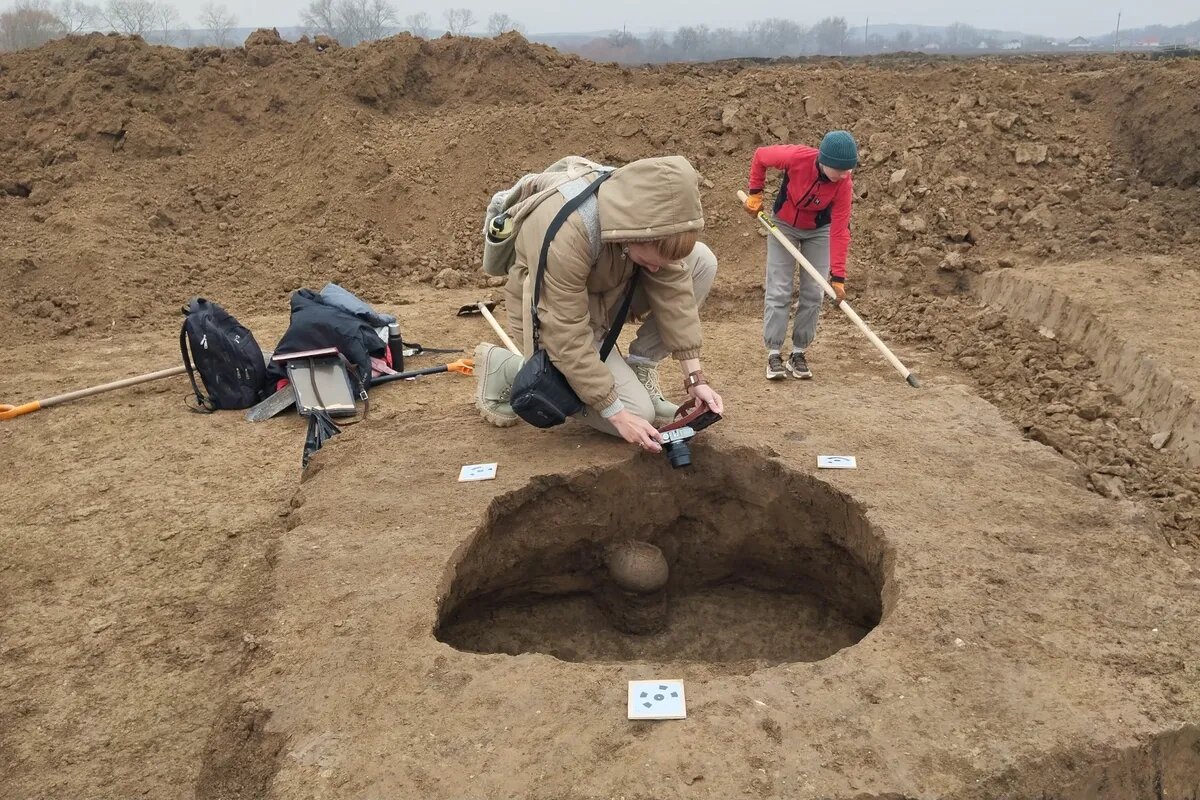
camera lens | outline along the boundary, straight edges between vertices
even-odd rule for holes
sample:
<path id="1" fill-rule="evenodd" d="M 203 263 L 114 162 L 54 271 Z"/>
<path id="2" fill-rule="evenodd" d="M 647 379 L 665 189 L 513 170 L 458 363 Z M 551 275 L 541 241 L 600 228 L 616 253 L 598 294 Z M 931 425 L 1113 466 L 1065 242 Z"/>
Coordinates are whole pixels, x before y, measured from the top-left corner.
<path id="1" fill-rule="evenodd" d="M 668 458 L 669 462 L 673 468 L 679 468 L 691 465 L 691 456 L 689 446 L 683 441 L 677 441 L 665 445 L 664 451 Z"/>

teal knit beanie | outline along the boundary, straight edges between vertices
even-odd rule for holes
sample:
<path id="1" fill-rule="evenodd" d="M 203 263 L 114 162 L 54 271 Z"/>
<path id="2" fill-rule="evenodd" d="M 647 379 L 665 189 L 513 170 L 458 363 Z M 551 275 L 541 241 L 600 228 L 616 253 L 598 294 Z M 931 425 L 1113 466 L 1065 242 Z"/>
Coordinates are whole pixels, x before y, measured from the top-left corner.
<path id="1" fill-rule="evenodd" d="M 827 133 L 822 139 L 819 149 L 819 163 L 834 169 L 847 170 L 856 168 L 858 160 L 857 146 L 853 136 L 846 130 L 836 130 Z"/>

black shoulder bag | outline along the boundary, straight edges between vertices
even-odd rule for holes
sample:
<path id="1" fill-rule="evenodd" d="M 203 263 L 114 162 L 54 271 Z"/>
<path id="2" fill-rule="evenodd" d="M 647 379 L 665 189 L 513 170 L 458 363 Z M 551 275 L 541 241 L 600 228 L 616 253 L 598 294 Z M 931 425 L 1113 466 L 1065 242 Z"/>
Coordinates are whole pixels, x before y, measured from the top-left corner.
<path id="1" fill-rule="evenodd" d="M 529 424 L 541 428 L 549 428 L 560 424 L 583 408 L 583 404 L 562 373 L 551 361 L 546 351 L 540 347 L 540 327 L 537 310 L 550 245 L 554 237 L 566 220 L 612 173 L 606 172 L 600 176 L 578 195 L 565 203 L 549 226 L 541 249 L 531 304 L 531 325 L 534 353 L 524 364 L 516 376 L 512 388 L 510 404 L 516 414 Z M 627 292 L 613 325 L 601 346 L 599 359 L 606 360 L 617 340 L 629 310 L 640 269 L 635 267 Z"/>

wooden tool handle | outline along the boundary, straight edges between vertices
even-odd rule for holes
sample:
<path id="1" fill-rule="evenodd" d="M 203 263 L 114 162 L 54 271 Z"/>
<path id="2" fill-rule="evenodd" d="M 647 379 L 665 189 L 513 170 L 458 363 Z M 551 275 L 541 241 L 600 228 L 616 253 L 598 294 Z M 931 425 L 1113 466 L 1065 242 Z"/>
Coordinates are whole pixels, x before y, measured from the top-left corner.
<path id="1" fill-rule="evenodd" d="M 28 402 L 17 406 L 0 405 L 0 420 L 6 420 L 44 408 L 73 400 L 91 396 L 109 391 L 184 373 L 187 369 L 182 365 L 112 382 L 51 397 L 46 399 Z"/>
<path id="2" fill-rule="evenodd" d="M 480 302 L 477 306 L 505 346 L 514 354 L 523 358 L 523 355 L 510 338 L 504 331 L 484 303 Z"/>
<path id="3" fill-rule="evenodd" d="M 768 218 L 764 212 L 760 210 L 756 217 L 768 230 L 790 253 L 830 298 L 834 300 L 836 306 L 854 323 L 885 358 L 912 387 L 919 388 L 919 381 L 864 322 L 845 300 L 838 301 L 832 286 L 807 260 L 800 251 Z M 739 190 L 736 195 L 744 205 L 748 198 L 746 192 Z"/>

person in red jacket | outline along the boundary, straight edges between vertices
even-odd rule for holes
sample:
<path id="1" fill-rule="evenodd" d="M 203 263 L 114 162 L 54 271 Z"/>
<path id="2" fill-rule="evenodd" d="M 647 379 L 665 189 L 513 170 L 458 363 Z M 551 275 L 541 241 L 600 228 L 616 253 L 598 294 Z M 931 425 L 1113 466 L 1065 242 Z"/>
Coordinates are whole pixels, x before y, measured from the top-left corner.
<path id="1" fill-rule="evenodd" d="M 825 134 L 818 149 L 802 145 L 777 145 L 757 148 L 752 159 L 745 210 L 755 216 L 762 210 L 766 169 L 774 168 L 785 172 L 773 209 L 773 223 L 796 246 L 817 271 L 831 283 L 839 301 L 844 298 L 845 267 L 850 241 L 850 223 L 853 195 L 852 171 L 857 167 L 858 146 L 849 131 L 837 130 Z M 804 354 L 814 339 L 824 292 L 805 270 L 800 273 L 799 298 L 794 319 L 790 353 L 785 362 L 782 350 L 787 333 L 796 262 L 783 244 L 771 235 L 767 240 L 767 256 L 764 298 L 764 342 L 768 351 L 767 379 L 776 380 L 789 375 L 802 380 L 813 377 Z"/>

